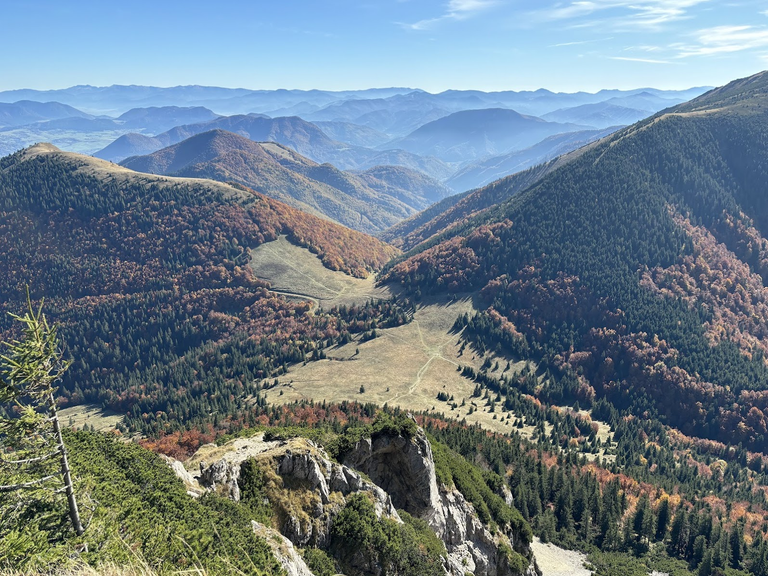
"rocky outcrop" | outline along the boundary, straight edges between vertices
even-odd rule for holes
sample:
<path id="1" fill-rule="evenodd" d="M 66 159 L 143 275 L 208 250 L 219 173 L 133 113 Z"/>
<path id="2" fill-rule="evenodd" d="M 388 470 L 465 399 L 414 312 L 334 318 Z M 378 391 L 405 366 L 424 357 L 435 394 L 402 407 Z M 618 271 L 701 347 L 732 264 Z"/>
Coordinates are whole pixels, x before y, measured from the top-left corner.
<path id="1" fill-rule="evenodd" d="M 530 556 L 528 547 L 517 541 L 514 533 L 493 535 L 481 522 L 472 506 L 458 490 L 438 486 L 431 446 L 422 429 L 412 438 L 385 434 L 359 441 L 344 459 L 344 464 L 361 471 L 389 494 L 396 507 L 425 520 L 445 544 L 448 554 L 447 569 L 451 575 L 462 576 L 469 571 L 476 576 L 519 576 L 519 573 L 510 568 L 502 545 L 521 551 Z M 533 562 L 526 573 L 532 576 L 538 573 Z M 512 497 L 508 490 L 504 500 L 511 504 Z"/>
<path id="2" fill-rule="evenodd" d="M 264 473 L 266 494 L 277 519 L 276 530 L 255 523 L 253 528 L 263 534 L 290 576 L 312 576 L 295 547 L 314 546 L 325 549 L 330 545 L 331 528 L 336 517 L 343 509 L 350 495 L 364 491 L 371 499 L 378 517 L 387 516 L 401 523 L 397 508 L 426 521 L 444 543 L 448 554 L 444 566 L 447 576 L 462 576 L 470 572 L 475 576 L 521 576 L 519 569 L 509 566 L 509 550 L 516 550 L 531 558 L 529 546 L 512 532 L 492 534 L 479 518 L 472 504 L 457 490 L 438 485 L 431 444 L 420 428 L 412 438 L 394 434 L 381 434 L 360 440 L 345 457 L 342 464 L 332 461 L 321 447 L 308 439 L 298 438 L 285 441 L 264 442 L 263 436 L 238 440 L 223 447 L 207 446 L 190 462 L 200 469 L 190 473 L 177 462 L 169 464 L 184 481 L 190 491 L 214 490 L 235 500 L 240 498 L 239 480 L 243 463 L 252 458 Z M 525 572 L 525 576 L 540 575 L 534 559 Z M 501 496 L 511 506 L 513 495 L 503 486 Z M 210 466 L 202 458 L 215 461 Z M 361 566 L 370 559 L 360 558 Z"/>
<path id="3" fill-rule="evenodd" d="M 362 477 L 360 473 L 346 466 L 331 461 L 323 449 L 310 440 L 299 438 L 283 441 L 264 442 L 262 434 L 253 438 L 236 440 L 228 447 L 205 447 L 200 458 L 191 462 L 198 462 L 199 470 L 190 474 L 183 466 L 170 464 L 180 477 L 184 476 L 185 482 L 195 482 L 204 490 L 215 491 L 236 501 L 240 499 L 239 481 L 242 463 L 252 458 L 269 474 L 270 502 L 276 511 L 279 531 L 296 546 L 313 546 L 324 548 L 329 545 L 330 532 L 334 519 L 346 504 L 346 497 L 357 492 L 364 492 L 370 495 L 378 517 L 385 516 L 401 521 L 390 497 L 382 488 Z M 201 457 L 218 456 L 217 460 L 210 465 Z"/>
<path id="4" fill-rule="evenodd" d="M 208 466 L 204 461 L 200 463 L 200 472 L 197 478 L 200 485 L 209 490 L 215 491 L 220 494 L 229 497 L 236 502 L 240 500 L 240 490 L 238 484 L 238 480 L 240 472 L 240 467 L 239 463 L 229 461 L 222 459 Z"/>
<path id="5" fill-rule="evenodd" d="M 397 509 L 403 509 L 415 516 L 421 517 L 440 504 L 439 495 L 431 446 L 425 434 L 421 433 L 410 439 L 402 436 L 380 435 L 375 438 L 365 438 L 359 441 L 352 451 L 345 456 L 344 464 L 367 475 L 375 484 L 387 492 Z"/>
<path id="6" fill-rule="evenodd" d="M 265 526 L 252 520 L 252 525 L 255 533 L 263 538 L 270 547 L 275 557 L 281 565 L 287 576 L 314 576 L 302 557 L 297 551 L 292 542 L 276 530 Z"/>
<path id="7" fill-rule="evenodd" d="M 385 516 L 401 521 L 389 495 L 381 488 L 362 478 L 360 474 L 350 468 L 331 461 L 325 452 L 311 441 L 304 439 L 293 439 L 273 454 L 266 454 L 261 458 L 272 458 L 284 486 L 290 490 L 291 498 L 274 498 L 272 504 L 277 507 L 281 532 L 297 545 L 325 548 L 330 544 L 330 532 L 334 520 L 344 507 L 348 496 L 355 493 L 364 492 L 371 496 L 378 517 Z M 297 502 L 302 502 L 301 511 L 297 506 Z"/>
<path id="8" fill-rule="evenodd" d="M 500 544 L 508 544 L 511 548 L 515 548 L 514 535 L 492 535 L 479 519 L 473 507 L 458 490 L 441 489 L 439 499 L 441 503 L 423 517 L 445 544 L 448 552 L 449 571 L 452 575 L 461 576 L 469 572 L 477 576 L 511 576 L 518 573 L 508 567 L 506 555 L 500 548 Z M 536 569 L 530 566 L 525 575 L 533 576 L 537 574 Z"/>
<path id="9" fill-rule="evenodd" d="M 196 478 L 185 468 L 183 463 L 175 459 L 162 454 L 159 455 L 168 465 L 173 471 L 179 479 L 181 479 L 185 486 L 187 491 L 187 494 L 195 498 L 201 496 L 206 490 L 201 486 Z"/>

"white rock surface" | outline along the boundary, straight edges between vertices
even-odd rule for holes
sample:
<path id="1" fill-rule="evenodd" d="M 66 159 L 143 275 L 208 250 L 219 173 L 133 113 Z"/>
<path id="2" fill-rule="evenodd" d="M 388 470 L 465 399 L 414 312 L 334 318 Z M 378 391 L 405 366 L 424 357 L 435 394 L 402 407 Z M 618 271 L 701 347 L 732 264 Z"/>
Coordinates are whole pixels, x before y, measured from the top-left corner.
<path id="1" fill-rule="evenodd" d="M 252 525 L 255 533 L 266 540 L 276 558 L 288 576 L 314 576 L 304 561 L 302 557 L 296 550 L 292 542 L 286 538 L 276 530 L 267 527 L 257 522 L 252 521 Z"/>

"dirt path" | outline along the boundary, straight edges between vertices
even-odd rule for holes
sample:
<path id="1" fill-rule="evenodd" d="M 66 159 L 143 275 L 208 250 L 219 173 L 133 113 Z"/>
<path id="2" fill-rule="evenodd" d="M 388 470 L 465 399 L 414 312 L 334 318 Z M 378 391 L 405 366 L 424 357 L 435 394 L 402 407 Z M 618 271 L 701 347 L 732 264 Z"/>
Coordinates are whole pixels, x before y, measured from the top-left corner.
<path id="1" fill-rule="evenodd" d="M 320 305 L 320 301 L 316 298 L 312 296 L 305 294 L 294 292 L 279 290 L 271 290 L 269 291 L 279 295 L 284 296 L 289 299 L 293 299 L 303 301 L 309 301 L 311 305 L 309 312 L 310 315 L 314 315 L 315 311 Z"/>
<path id="2" fill-rule="evenodd" d="M 429 369 L 431 364 L 436 360 L 442 360 L 456 367 L 460 366 L 457 362 L 444 355 L 445 349 L 459 335 L 452 335 L 442 341 L 436 346 L 428 346 L 424 339 L 423 333 L 419 321 L 415 319 L 412 322 L 416 327 L 420 343 L 423 350 L 429 357 L 416 374 L 414 379 L 406 392 L 397 393 L 387 400 L 387 403 L 395 403 L 403 397 L 413 395 L 422 381 L 425 374 Z M 401 343 L 407 341 L 400 338 Z M 387 335 L 392 337 L 392 334 Z"/>

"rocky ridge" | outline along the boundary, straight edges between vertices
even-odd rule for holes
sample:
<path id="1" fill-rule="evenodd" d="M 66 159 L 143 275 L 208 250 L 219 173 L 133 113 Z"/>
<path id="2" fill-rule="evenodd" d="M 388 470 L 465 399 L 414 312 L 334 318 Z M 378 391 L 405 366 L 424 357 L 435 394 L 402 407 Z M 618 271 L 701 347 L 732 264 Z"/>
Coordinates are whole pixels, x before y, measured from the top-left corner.
<path id="1" fill-rule="evenodd" d="M 376 484 L 386 490 L 396 507 L 425 520 L 444 543 L 448 554 L 448 573 L 462 576 L 468 571 L 477 576 L 500 576 L 513 573 L 506 564 L 506 558 L 499 545 L 505 545 L 527 556 L 532 555 L 528 545 L 520 542 L 511 530 L 503 534 L 492 535 L 479 519 L 474 508 L 457 489 L 438 485 L 431 446 L 421 428 L 418 433 L 411 439 L 400 436 L 384 435 L 360 440 L 351 452 L 344 457 L 344 464 L 364 473 Z M 532 576 L 538 573 L 534 559 L 526 573 Z M 509 505 L 513 504 L 511 494 L 507 491 L 506 500 Z"/>
<path id="2" fill-rule="evenodd" d="M 294 547 L 328 547 L 333 522 L 352 494 L 365 493 L 372 499 L 377 517 L 387 517 L 401 523 L 397 510 L 401 509 L 426 522 L 446 546 L 445 573 L 450 576 L 521 576 L 507 564 L 506 547 L 532 558 L 531 549 L 512 532 L 492 534 L 480 520 L 473 507 L 457 489 L 438 485 L 430 442 L 420 428 L 413 438 L 385 434 L 360 440 L 345 456 L 342 463 L 333 462 L 322 447 L 305 438 L 265 441 L 263 434 L 247 439 L 238 439 L 220 447 L 205 445 L 185 465 L 167 458 L 171 467 L 184 482 L 190 495 L 198 496 L 206 491 L 213 491 L 238 501 L 241 497 L 239 483 L 242 468 L 252 459 L 263 472 L 270 487 L 269 500 L 276 517 L 276 529 L 254 522 L 254 531 L 266 536 L 276 556 L 290 575 L 307 576 L 312 574 Z M 540 573 L 533 558 L 524 576 L 536 576 Z"/>

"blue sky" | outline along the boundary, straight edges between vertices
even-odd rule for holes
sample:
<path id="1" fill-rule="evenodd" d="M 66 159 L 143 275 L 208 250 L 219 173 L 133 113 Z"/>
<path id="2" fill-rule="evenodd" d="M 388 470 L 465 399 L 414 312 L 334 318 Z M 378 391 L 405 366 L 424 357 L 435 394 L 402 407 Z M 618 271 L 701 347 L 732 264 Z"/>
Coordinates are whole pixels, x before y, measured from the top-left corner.
<path id="1" fill-rule="evenodd" d="M 451 88 L 489 90 L 546 88 L 561 91 L 643 87 L 682 88 L 698 85 L 717 85 L 768 68 L 768 0 L 299 0 L 202 2 L 194 0 L 113 1 L 56 0 L 4 0 L 0 1 L 0 90 L 18 88 L 60 88 L 78 84 L 139 84 L 165 86 L 195 84 L 253 88 L 347 89 L 392 86 L 419 87 L 433 92 Z"/>

